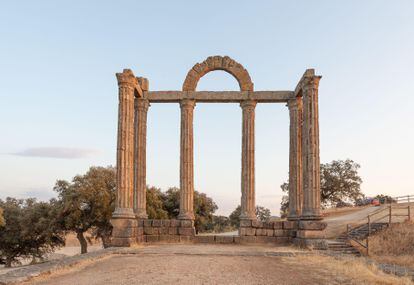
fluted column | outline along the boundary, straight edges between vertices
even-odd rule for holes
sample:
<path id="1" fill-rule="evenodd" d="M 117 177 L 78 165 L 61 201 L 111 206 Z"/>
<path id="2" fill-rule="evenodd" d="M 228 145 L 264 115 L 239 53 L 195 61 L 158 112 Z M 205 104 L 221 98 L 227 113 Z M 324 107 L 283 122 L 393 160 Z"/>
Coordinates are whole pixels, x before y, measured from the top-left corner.
<path id="1" fill-rule="evenodd" d="M 302 130 L 302 97 L 298 97 L 288 101 L 288 105 L 290 118 L 290 137 L 289 160 L 289 209 L 288 220 L 297 220 L 301 216 L 303 195 L 302 190 L 302 154 L 301 149 L 302 140 L 301 142 Z"/>
<path id="2" fill-rule="evenodd" d="M 255 208 L 255 163 L 254 159 L 255 151 L 255 111 L 256 101 L 243 101 L 240 105 L 242 109 L 242 162 L 241 185 L 241 190 L 242 194 L 241 201 L 241 212 L 240 219 L 256 219 Z"/>
<path id="3" fill-rule="evenodd" d="M 322 218 L 320 208 L 320 168 L 319 145 L 319 126 L 318 103 L 318 89 L 320 76 L 311 76 L 306 78 L 305 79 L 302 89 L 303 103 L 303 119 L 302 152 L 303 174 L 303 210 L 301 219 L 308 220 L 317 220 Z"/>
<path id="4" fill-rule="evenodd" d="M 143 219 L 147 219 L 146 202 L 146 145 L 147 123 L 147 114 L 149 105 L 149 101 L 147 99 L 137 98 L 135 100 L 135 167 L 134 174 L 135 172 L 134 203 L 134 210 L 137 217 Z"/>
<path id="5" fill-rule="evenodd" d="M 195 101 L 193 100 L 184 99 L 180 102 L 181 116 L 180 161 L 180 212 L 178 218 L 181 219 L 189 219 L 194 220 L 193 199 L 194 201 L 194 184 L 193 149 L 193 112 L 195 105 Z"/>
<path id="6" fill-rule="evenodd" d="M 117 184 L 116 207 L 112 217 L 116 218 L 134 218 L 135 216 L 133 209 L 134 166 L 133 162 L 134 158 L 134 91 L 137 81 L 131 70 L 126 69 L 121 73 L 116 73 L 119 89 L 118 125 L 117 152 Z"/>

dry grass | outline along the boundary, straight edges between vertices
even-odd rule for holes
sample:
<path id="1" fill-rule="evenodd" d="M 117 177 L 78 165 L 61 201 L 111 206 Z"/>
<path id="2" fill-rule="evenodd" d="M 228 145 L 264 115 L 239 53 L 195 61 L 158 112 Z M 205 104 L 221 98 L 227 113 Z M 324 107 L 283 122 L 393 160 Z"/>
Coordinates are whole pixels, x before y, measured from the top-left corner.
<path id="1" fill-rule="evenodd" d="M 362 259 L 356 258 L 338 259 L 328 256 L 302 256 L 298 257 L 303 265 L 316 265 L 321 268 L 324 268 L 332 274 L 345 276 L 351 280 L 352 284 L 365 284 L 398 285 L 405 285 L 414 284 L 414 282 L 408 277 L 399 277 L 385 273 L 372 264 L 368 264 Z"/>
<path id="2" fill-rule="evenodd" d="M 409 267 L 414 269 L 414 222 L 406 222 L 404 223 L 391 225 L 391 227 L 386 229 L 371 237 L 369 241 L 369 248 L 371 257 L 380 262 L 400 265 Z"/>
<path id="3" fill-rule="evenodd" d="M 333 217 L 351 213 L 355 211 L 358 211 L 362 209 L 372 207 L 371 205 L 367 205 L 365 206 L 354 206 L 350 207 L 334 208 L 323 209 L 322 212 L 323 216 L 326 217 Z"/>

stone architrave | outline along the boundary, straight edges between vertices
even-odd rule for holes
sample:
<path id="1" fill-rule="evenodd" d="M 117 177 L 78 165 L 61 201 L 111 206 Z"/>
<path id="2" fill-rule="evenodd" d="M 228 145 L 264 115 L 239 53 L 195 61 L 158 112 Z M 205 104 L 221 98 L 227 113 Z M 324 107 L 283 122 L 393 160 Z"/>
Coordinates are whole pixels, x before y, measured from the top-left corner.
<path id="1" fill-rule="evenodd" d="M 195 105 L 195 101 L 185 99 L 180 102 L 181 114 L 181 122 L 180 145 L 180 212 L 178 218 L 186 220 L 194 220 L 193 199 L 194 201 L 194 182 L 193 149 L 193 113 Z"/>
<path id="2" fill-rule="evenodd" d="M 297 97 L 288 101 L 288 105 L 290 118 L 290 137 L 289 160 L 289 209 L 288 220 L 297 220 L 301 216 L 302 208 L 303 191 L 302 190 L 302 150 L 301 146 L 302 142 L 301 140 L 302 134 L 302 97 Z"/>
<path id="3" fill-rule="evenodd" d="M 135 218 L 133 207 L 134 170 L 134 94 L 137 84 L 137 80 L 131 70 L 126 69 L 121 73 L 116 74 L 118 82 L 119 90 L 118 128 L 117 151 L 117 185 L 116 206 L 113 214 L 113 218 Z"/>
<path id="4" fill-rule="evenodd" d="M 147 123 L 147 114 L 149 106 L 149 100 L 140 98 L 135 98 L 135 172 L 134 206 L 134 210 L 137 217 L 141 219 L 147 219 L 146 204 L 146 145 Z"/>
<path id="5" fill-rule="evenodd" d="M 256 101 L 242 101 L 240 105 L 242 109 L 242 160 L 241 183 L 241 212 L 240 219 L 247 219 L 254 220 L 256 219 L 255 208 L 255 161 L 255 111 Z"/>
<path id="6" fill-rule="evenodd" d="M 320 76 L 309 76 L 304 78 L 302 90 L 303 102 L 303 123 L 302 142 L 303 192 L 303 207 L 301 219 L 306 220 L 318 220 L 322 219 L 320 207 L 320 168 L 319 145 L 319 128 L 318 105 L 318 89 Z"/>

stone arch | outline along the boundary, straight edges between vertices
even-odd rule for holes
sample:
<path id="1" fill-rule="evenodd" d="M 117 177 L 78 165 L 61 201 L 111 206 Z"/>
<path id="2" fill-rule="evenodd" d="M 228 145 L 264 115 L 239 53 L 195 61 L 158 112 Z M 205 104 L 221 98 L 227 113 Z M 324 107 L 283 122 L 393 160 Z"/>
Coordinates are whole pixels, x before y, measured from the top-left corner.
<path id="1" fill-rule="evenodd" d="M 241 91 L 253 91 L 253 83 L 247 70 L 239 63 L 227 56 L 211 56 L 201 63 L 196 63 L 188 73 L 185 80 L 183 84 L 183 91 L 195 91 L 199 80 L 203 76 L 209 72 L 216 70 L 220 70 L 225 71 L 229 73 L 238 81 Z"/>

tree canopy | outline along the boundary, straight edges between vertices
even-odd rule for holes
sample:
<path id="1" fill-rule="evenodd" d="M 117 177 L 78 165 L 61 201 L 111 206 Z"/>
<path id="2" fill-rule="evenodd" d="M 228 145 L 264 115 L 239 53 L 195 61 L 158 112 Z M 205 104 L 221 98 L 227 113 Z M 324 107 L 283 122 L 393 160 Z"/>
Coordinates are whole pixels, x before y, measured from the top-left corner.
<path id="1" fill-rule="evenodd" d="M 255 210 L 256 216 L 259 221 L 266 222 L 270 220 L 271 214 L 270 210 L 262 206 L 257 205 Z M 229 217 L 231 225 L 235 227 L 239 227 L 240 225 L 240 221 L 241 207 L 239 204 L 235 209 L 230 215 Z"/>
<path id="2" fill-rule="evenodd" d="M 340 205 L 351 203 L 355 204 L 360 199 L 364 197 L 363 193 L 361 191 L 362 180 L 358 172 L 360 165 L 352 160 L 347 159 L 345 160 L 335 160 L 330 163 L 322 164 L 320 166 L 321 182 L 321 203 L 324 207 Z M 281 213 L 282 217 L 287 216 L 288 204 L 288 196 L 283 196 L 281 204 Z M 288 193 L 289 184 L 286 182 L 280 186 L 283 192 Z"/>
<path id="3" fill-rule="evenodd" d="M 87 242 L 84 235 L 86 231 L 91 230 L 94 236 L 102 239 L 104 246 L 108 245 L 112 229 L 110 221 L 114 207 L 116 182 L 115 175 L 115 169 L 112 167 L 91 167 L 86 174 L 74 176 L 71 183 L 61 179 L 57 181 L 54 189 L 58 194 L 58 224 L 65 230 L 75 232 L 81 245 L 81 253 L 87 253 Z"/>
<path id="4" fill-rule="evenodd" d="M 27 258 L 31 257 L 32 259 L 41 258 L 44 254 L 52 251 L 57 247 L 64 245 L 64 238 L 63 233 L 55 224 L 56 209 L 54 205 L 55 201 L 47 202 L 39 202 L 34 199 L 20 199 L 8 198 L 4 201 L 0 199 L 0 206 L 3 210 L 4 217 L 6 222 L 1 228 L 0 233 L 0 263 L 4 264 L 9 267 L 14 263 L 18 263 L 20 258 Z"/>

